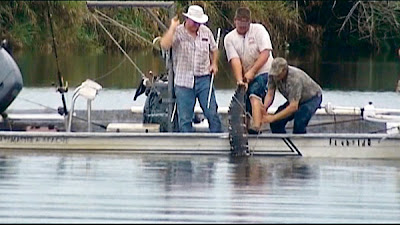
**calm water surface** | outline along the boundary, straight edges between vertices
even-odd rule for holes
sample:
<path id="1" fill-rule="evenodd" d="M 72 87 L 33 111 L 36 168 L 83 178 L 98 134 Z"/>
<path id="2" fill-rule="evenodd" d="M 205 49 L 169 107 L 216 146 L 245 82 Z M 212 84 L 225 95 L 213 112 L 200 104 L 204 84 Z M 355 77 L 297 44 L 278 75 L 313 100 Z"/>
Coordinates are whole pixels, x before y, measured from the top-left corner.
<path id="1" fill-rule="evenodd" d="M 245 223 L 400 223 L 400 161 L 380 160 L 282 158 L 253 157 L 241 159 L 233 159 L 229 157 L 132 155 L 76 153 L 28 152 L 0 152 L 0 223 Z M 330 102 L 334 105 L 363 107 L 371 100 L 377 108 L 400 108 L 400 93 L 394 93 L 395 84 L 399 78 L 399 62 L 394 53 L 366 56 L 326 51 L 319 54 L 285 54 L 291 64 L 301 67 L 320 83 L 324 90 L 323 104 Z M 95 80 L 104 87 L 93 102 L 92 109 L 128 109 L 132 106 L 142 106 L 145 100 L 144 94 L 135 103 L 132 99 L 140 79 L 138 73 L 120 54 L 80 55 L 65 55 L 61 50 L 59 56 L 61 72 L 71 89 L 67 94 L 67 105 L 70 109 L 73 89 L 87 78 Z M 14 54 L 22 72 L 25 87 L 8 109 L 55 109 L 61 105 L 60 96 L 50 84 L 56 82 L 57 69 L 53 55 L 41 55 L 35 52 Z M 222 54 L 220 72 L 216 78 L 217 100 L 220 106 L 228 106 L 232 96 L 235 83 Z M 156 74 L 164 72 L 162 61 L 152 51 L 142 51 L 130 55 L 144 73 L 152 69 Z M 77 100 L 76 109 L 86 109 L 86 101 Z M 282 103 L 282 98 L 278 93 L 275 107 Z"/>
<path id="2" fill-rule="evenodd" d="M 274 52 L 274 57 L 282 56 L 288 59 L 289 64 L 297 66 L 305 71 L 322 86 L 323 90 L 358 91 L 394 91 L 397 83 L 400 78 L 400 62 L 395 49 L 388 52 L 374 54 L 370 53 L 352 52 L 344 50 L 325 49 L 320 51 L 313 50 L 305 52 Z M 89 78 L 98 82 L 105 88 L 119 89 L 136 88 L 140 82 L 140 74 L 122 53 L 82 54 L 61 52 L 59 56 L 60 73 L 68 83 L 70 87 L 78 87 L 80 83 Z M 44 54 L 36 52 L 15 52 L 15 59 L 20 67 L 23 77 L 25 87 L 49 87 L 53 83 L 57 83 L 57 65 L 53 54 Z M 132 59 L 142 72 L 146 73 L 151 70 L 157 75 L 166 72 L 164 62 L 159 53 L 146 49 L 129 53 Z M 215 79 L 215 85 L 217 89 L 235 89 L 236 83 L 221 46 L 219 65 L 219 71 Z"/>
<path id="3" fill-rule="evenodd" d="M 2 152 L 0 159 L 0 222 L 5 223 L 145 223 L 314 223 L 400 223 L 400 161 L 380 160 L 326 159 L 252 157 L 239 159 L 233 159 L 227 156 L 167 156 L 145 155 L 113 155 L 66 153 Z"/>

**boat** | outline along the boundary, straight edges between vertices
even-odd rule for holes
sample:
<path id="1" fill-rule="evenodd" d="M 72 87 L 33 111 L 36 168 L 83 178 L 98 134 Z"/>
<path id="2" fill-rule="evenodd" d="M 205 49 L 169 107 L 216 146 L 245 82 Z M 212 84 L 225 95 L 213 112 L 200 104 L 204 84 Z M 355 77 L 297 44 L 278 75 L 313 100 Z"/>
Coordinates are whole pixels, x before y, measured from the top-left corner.
<path id="1" fill-rule="evenodd" d="M 3 125 L 0 132 L 0 151 L 22 152 L 26 151 L 73 152 L 81 153 L 90 152 L 114 154 L 128 153 L 137 154 L 179 154 L 202 155 L 232 155 L 231 138 L 227 127 L 229 118 L 228 108 L 222 108 L 218 111 L 223 119 L 224 133 L 207 133 L 207 119 L 195 124 L 196 132 L 192 133 L 185 133 L 161 131 L 161 123 L 144 123 L 144 108 L 133 107 L 129 110 L 114 110 L 108 111 L 96 110 L 90 111 L 89 100 L 87 110 L 70 111 L 71 118 L 55 113 L 34 112 L 25 110 L 9 113 L 7 118 L 3 118 Z M 363 108 L 351 107 L 340 107 L 327 104 L 323 108 L 319 109 L 309 125 L 309 134 L 271 134 L 268 130 L 258 135 L 251 135 L 245 134 L 247 142 L 246 156 L 277 156 L 310 157 L 361 158 L 400 159 L 400 120 L 394 121 L 395 117 L 399 120 L 400 110 L 394 109 L 375 109 L 371 103 Z M 86 98 L 94 98 L 96 91 L 85 91 L 82 87 L 77 89 L 76 93 L 84 93 Z M 159 122 L 165 115 L 155 114 Z M 196 107 L 196 114 L 201 117 L 201 110 Z M 75 93 L 74 98 L 83 96 Z M 94 86 L 90 81 L 83 82 Z"/>
<path id="2" fill-rule="evenodd" d="M 4 111 L 0 120 L 0 152 L 29 152 L 33 151 L 66 152 L 74 152 L 81 153 L 90 152 L 116 154 L 124 153 L 141 154 L 180 154 L 203 155 L 224 155 L 239 156 L 232 153 L 238 149 L 242 150 L 240 156 L 279 156 L 302 157 L 363 158 L 400 159 L 400 109 L 383 109 L 375 108 L 372 103 L 362 107 L 349 107 L 333 106 L 328 103 L 320 108 L 310 122 L 307 134 L 290 134 L 291 123 L 288 124 L 288 134 L 271 134 L 266 124 L 262 133 L 256 135 L 248 134 L 244 131 L 238 131 L 243 124 L 232 122 L 231 106 L 218 108 L 224 127 L 223 133 L 207 133 L 207 122 L 200 109 L 196 108 L 196 117 L 193 122 L 196 132 L 190 133 L 177 133 L 177 116 L 175 112 L 173 101 L 168 101 L 171 97 L 171 67 L 168 67 L 168 74 L 164 75 L 146 74 L 151 76 L 143 77 L 135 96 L 145 93 L 147 97 L 145 105 L 141 107 L 133 107 L 129 110 L 92 110 L 91 103 L 102 89 L 101 85 L 91 80 L 85 80 L 74 92 L 68 114 L 64 103 L 63 108 L 57 112 L 28 110 Z M 74 110 L 75 101 L 79 98 L 87 99 L 87 110 Z M 17 85 L 9 85 L 14 89 L 13 96 L 7 95 L 4 99 L 9 98 L 8 106 L 16 96 L 23 82 L 16 81 Z M 12 59 L 11 55 L 0 48 L 0 58 Z M 112 4 L 111 1 L 91 1 L 91 4 Z M 233 132 L 243 138 L 237 143 L 233 139 Z M 20 70 L 14 70 L 10 74 L 16 77 L 20 76 Z M 141 5 L 151 6 L 161 3 L 146 2 Z M 66 90 L 61 82 L 59 90 L 61 94 Z M 128 2 L 123 2 L 123 6 L 134 3 Z M 273 113 L 276 109 L 271 108 L 268 113 Z M 238 144 L 244 147 L 237 148 Z"/>
<path id="3" fill-rule="evenodd" d="M 231 155 L 228 133 L 215 134 L 207 133 L 135 133 L 121 132 L 115 133 L 65 132 L 8 132 L 0 131 L 0 150 L 7 151 L 25 150 L 29 152 L 37 150 L 56 152 L 75 152 L 80 153 L 89 152 L 118 154 L 119 153 L 161 154 L 223 155 Z M 400 159 L 399 146 L 400 136 L 389 136 L 385 134 L 342 134 L 326 133 L 312 134 L 262 134 L 249 137 L 248 142 L 251 156 L 291 156 L 314 157 L 355 158 L 394 159 Z"/>

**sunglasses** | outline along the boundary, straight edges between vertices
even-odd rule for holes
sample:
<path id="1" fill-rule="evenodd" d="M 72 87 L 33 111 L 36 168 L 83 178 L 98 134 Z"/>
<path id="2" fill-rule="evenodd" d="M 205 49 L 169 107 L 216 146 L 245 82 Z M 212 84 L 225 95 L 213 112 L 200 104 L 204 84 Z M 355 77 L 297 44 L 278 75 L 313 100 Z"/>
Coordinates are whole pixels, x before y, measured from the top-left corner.
<path id="1" fill-rule="evenodd" d="M 201 25 L 201 23 L 199 23 L 191 19 L 188 20 L 191 20 L 193 24 L 197 26 Z"/>

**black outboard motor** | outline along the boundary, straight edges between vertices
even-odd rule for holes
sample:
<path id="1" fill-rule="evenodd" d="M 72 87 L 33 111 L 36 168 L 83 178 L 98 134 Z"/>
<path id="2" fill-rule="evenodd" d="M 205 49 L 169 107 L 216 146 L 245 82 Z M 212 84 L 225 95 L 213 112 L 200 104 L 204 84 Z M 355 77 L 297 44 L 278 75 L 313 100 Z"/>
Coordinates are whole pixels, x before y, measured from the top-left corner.
<path id="1" fill-rule="evenodd" d="M 166 75 L 162 74 L 158 76 L 153 75 L 152 71 L 149 71 L 149 73 L 146 77 L 142 79 L 136 91 L 135 95 L 133 99 L 135 101 L 141 94 L 145 93 L 147 97 L 145 103 L 143 110 L 143 123 L 151 123 L 160 124 L 160 132 L 168 132 L 169 126 L 167 126 L 171 123 L 171 119 L 168 116 L 168 80 Z M 177 132 L 179 130 L 178 123 L 178 117 L 176 112 L 175 112 L 172 126 L 173 132 Z"/>
<path id="2" fill-rule="evenodd" d="M 166 101 L 168 98 L 168 82 L 157 81 L 153 83 L 151 87 L 146 91 L 147 96 L 144 107 L 143 114 L 143 123 L 153 123 L 160 124 L 160 132 L 168 132 L 168 124 L 171 123 L 171 118 L 168 118 L 168 102 Z M 176 132 L 179 130 L 178 123 L 178 119 L 177 112 L 175 112 L 173 122 L 173 131 Z"/>
<path id="3" fill-rule="evenodd" d="M 7 41 L 2 41 L 0 48 L 0 113 L 3 113 L 13 101 L 17 96 L 21 90 L 23 86 L 23 82 L 22 75 L 18 66 L 14 60 L 11 55 L 7 50 L 11 50 L 10 46 L 7 46 Z"/>
<path id="4" fill-rule="evenodd" d="M 1 42 L 1 47 L 3 48 L 9 53 L 12 58 L 13 56 L 12 49 L 12 45 L 5 39 Z"/>

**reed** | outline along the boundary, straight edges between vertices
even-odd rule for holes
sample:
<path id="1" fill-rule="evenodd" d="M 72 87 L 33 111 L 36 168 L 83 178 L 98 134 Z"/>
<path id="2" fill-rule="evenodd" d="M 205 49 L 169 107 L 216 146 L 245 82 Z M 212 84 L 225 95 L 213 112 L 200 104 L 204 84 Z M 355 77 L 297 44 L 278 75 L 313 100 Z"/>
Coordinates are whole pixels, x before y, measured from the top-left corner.
<path id="1" fill-rule="evenodd" d="M 400 41 L 400 2 L 390 1 L 176 1 L 176 11 L 183 22 L 182 14 L 190 4 L 201 4 L 210 18 L 208 24 L 212 31 L 216 32 L 217 28 L 222 28 L 222 36 L 233 29 L 233 18 L 236 8 L 240 6 L 246 6 L 251 9 L 254 22 L 262 23 L 270 33 L 274 49 L 287 49 L 302 48 L 307 49 L 311 46 L 318 46 L 342 44 L 355 47 L 366 45 L 378 49 L 388 45 L 393 46 Z M 15 50 L 22 49 L 33 49 L 48 52 L 52 50 L 52 40 L 47 13 L 48 5 L 52 14 L 52 20 L 57 46 L 64 51 L 83 51 L 87 52 L 96 51 L 119 51 L 112 41 L 96 22 L 87 7 L 85 1 L 3 1 L 0 5 L 0 38 L 8 38 Z M 163 30 L 145 10 L 136 8 L 102 8 L 102 12 L 149 41 L 163 34 Z M 128 31 L 105 20 L 101 20 L 104 25 L 124 49 L 128 51 L 145 47 L 150 45 Z M 163 9 L 153 8 L 152 12 L 160 17 L 165 24 L 169 25 L 169 16 L 167 10 Z"/>

